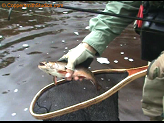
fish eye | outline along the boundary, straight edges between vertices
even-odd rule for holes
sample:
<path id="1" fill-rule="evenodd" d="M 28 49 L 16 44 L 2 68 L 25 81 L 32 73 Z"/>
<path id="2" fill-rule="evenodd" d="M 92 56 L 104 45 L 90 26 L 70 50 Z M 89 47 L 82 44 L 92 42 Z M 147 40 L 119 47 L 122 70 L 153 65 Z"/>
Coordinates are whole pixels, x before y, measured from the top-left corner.
<path id="1" fill-rule="evenodd" d="M 40 66 L 44 66 L 45 64 L 41 62 L 39 64 Z"/>

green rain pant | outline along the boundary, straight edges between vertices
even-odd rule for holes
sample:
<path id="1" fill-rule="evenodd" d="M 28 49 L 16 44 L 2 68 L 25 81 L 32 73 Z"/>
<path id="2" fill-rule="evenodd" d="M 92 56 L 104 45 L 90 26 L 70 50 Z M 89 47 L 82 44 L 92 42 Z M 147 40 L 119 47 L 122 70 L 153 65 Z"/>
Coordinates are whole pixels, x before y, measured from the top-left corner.
<path id="1" fill-rule="evenodd" d="M 142 104 L 142 108 L 144 115 L 149 116 L 150 118 L 150 120 L 164 120 L 163 116 L 164 108 L 164 77 L 162 78 L 157 78 L 153 80 L 148 79 L 146 75 L 144 84 L 143 88 L 142 101 L 141 99 Z M 148 64 L 150 64 L 149 62 Z"/>

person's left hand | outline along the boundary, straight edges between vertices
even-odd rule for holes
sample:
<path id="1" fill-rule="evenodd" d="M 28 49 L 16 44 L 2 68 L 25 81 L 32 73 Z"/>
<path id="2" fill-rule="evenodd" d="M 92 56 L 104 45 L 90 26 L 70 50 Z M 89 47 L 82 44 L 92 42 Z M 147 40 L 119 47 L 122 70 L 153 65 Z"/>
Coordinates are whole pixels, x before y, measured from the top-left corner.
<path id="1" fill-rule="evenodd" d="M 147 73 L 147 77 L 152 80 L 156 78 L 157 77 L 161 78 L 164 77 L 164 51 L 163 51 L 160 56 L 156 59 L 152 61 L 148 68 Z"/>

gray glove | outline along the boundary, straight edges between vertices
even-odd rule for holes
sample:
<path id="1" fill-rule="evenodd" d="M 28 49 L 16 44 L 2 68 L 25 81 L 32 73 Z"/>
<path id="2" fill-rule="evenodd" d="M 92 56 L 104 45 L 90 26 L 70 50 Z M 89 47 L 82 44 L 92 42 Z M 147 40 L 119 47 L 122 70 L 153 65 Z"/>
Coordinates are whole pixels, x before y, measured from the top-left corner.
<path id="1" fill-rule="evenodd" d="M 94 57 L 94 53 L 93 53 L 85 47 L 83 43 L 80 43 L 79 45 L 72 49 L 66 54 L 61 57 L 58 61 L 64 61 L 68 62 L 66 68 L 74 71 L 76 65 L 81 65 L 85 67 L 89 67 L 89 66 L 92 62 Z"/>

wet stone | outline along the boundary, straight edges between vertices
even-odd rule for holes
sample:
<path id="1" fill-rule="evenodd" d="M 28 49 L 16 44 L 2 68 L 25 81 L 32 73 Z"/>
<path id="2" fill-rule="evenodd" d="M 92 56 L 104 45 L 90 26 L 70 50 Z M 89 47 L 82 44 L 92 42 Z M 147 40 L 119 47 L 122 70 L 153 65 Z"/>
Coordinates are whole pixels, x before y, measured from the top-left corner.
<path id="1" fill-rule="evenodd" d="M 26 7 L 22 7 L 22 10 L 26 10 L 28 8 Z"/>
<path id="2" fill-rule="evenodd" d="M 62 40 L 62 43 L 65 43 L 65 40 Z"/>
<path id="3" fill-rule="evenodd" d="M 110 63 L 107 58 L 102 57 L 98 57 L 100 58 L 97 58 L 97 61 L 102 64 L 109 64 Z"/>
<path id="4" fill-rule="evenodd" d="M 79 33 L 77 32 L 73 32 L 77 35 L 79 35 Z"/>
<path id="5" fill-rule="evenodd" d="M 15 89 L 14 91 L 15 93 L 18 92 L 18 89 Z"/>
<path id="6" fill-rule="evenodd" d="M 39 10 L 43 10 L 43 8 L 38 8 Z"/>
<path id="7" fill-rule="evenodd" d="M 28 47 L 30 46 L 27 44 L 23 44 L 22 46 L 27 48 Z"/>
<path id="8" fill-rule="evenodd" d="M 66 14 L 69 13 L 65 11 L 62 13 Z"/>
<path id="9" fill-rule="evenodd" d="M 17 114 L 15 113 L 10 114 L 13 116 L 14 116 Z"/>
<path id="10" fill-rule="evenodd" d="M 25 108 L 24 111 L 27 111 L 28 109 L 29 108 Z"/>
<path id="11" fill-rule="evenodd" d="M 131 62 L 135 61 L 131 58 L 129 58 L 129 61 Z"/>
<path id="12" fill-rule="evenodd" d="M 128 57 L 124 57 L 125 60 L 128 60 Z"/>
<path id="13" fill-rule="evenodd" d="M 32 19 L 34 20 L 27 20 L 30 22 L 37 22 L 37 19 Z"/>
<path id="14" fill-rule="evenodd" d="M 125 52 L 120 52 L 121 55 L 125 54 L 123 53 Z"/>
<path id="15" fill-rule="evenodd" d="M 114 63 L 118 63 L 118 60 L 114 60 Z"/>
<path id="16" fill-rule="evenodd" d="M 39 10 L 35 10 L 36 13 L 41 13 L 45 11 Z"/>
<path id="17" fill-rule="evenodd" d="M 44 25 L 35 25 L 36 28 L 46 27 Z"/>
<path id="18" fill-rule="evenodd" d="M 65 50 L 69 49 L 67 48 L 69 47 L 65 47 Z"/>
<path id="19" fill-rule="evenodd" d="M 27 13 L 26 14 L 22 14 L 22 16 L 33 16 L 31 14 Z"/>
<path id="20" fill-rule="evenodd" d="M 86 27 L 85 28 L 85 29 L 89 29 L 89 26 L 88 26 Z"/>

